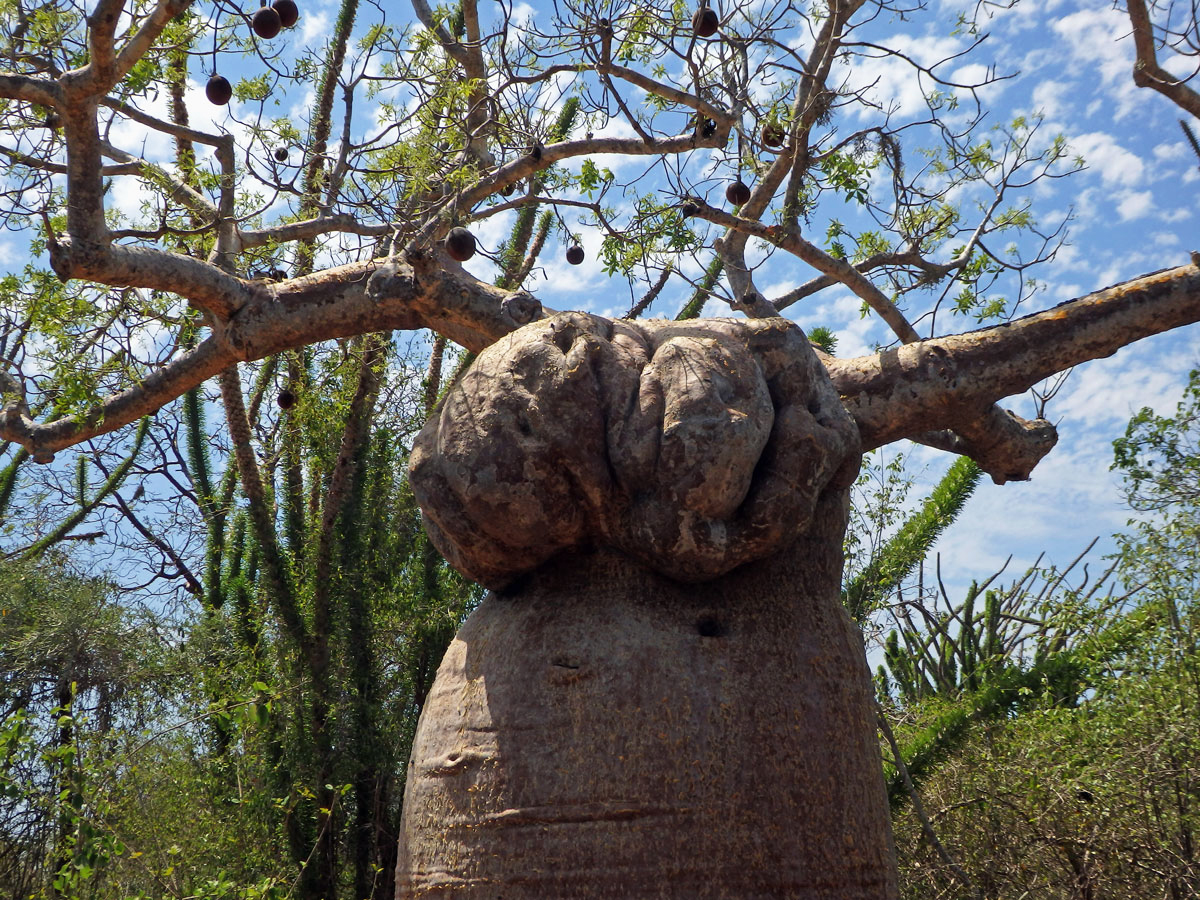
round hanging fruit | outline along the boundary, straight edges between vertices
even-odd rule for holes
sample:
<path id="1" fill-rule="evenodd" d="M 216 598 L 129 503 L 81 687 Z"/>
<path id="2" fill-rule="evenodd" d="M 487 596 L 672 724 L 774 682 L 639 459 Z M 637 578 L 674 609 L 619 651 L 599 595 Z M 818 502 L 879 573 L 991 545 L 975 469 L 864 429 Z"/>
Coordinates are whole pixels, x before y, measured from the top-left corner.
<path id="1" fill-rule="evenodd" d="M 728 185 L 725 192 L 727 200 L 734 206 L 743 206 L 750 198 L 751 192 L 749 187 L 739 180 Z"/>
<path id="2" fill-rule="evenodd" d="M 705 38 L 710 37 L 717 33 L 719 26 L 719 18 L 715 10 L 705 6 L 695 12 L 692 20 L 693 30 L 698 37 Z"/>
<path id="3" fill-rule="evenodd" d="M 448 254 L 457 261 L 462 262 L 469 260 L 476 253 L 476 241 L 474 235 L 464 227 L 454 227 L 448 234 L 445 240 L 445 247 Z"/>
<path id="4" fill-rule="evenodd" d="M 251 26 L 256 35 L 265 39 L 274 38 L 280 31 L 282 27 L 281 15 L 273 7 L 263 6 L 254 13 L 251 20 Z"/>
<path id="5" fill-rule="evenodd" d="M 566 252 L 566 259 L 569 264 L 579 266 L 583 261 L 585 257 L 585 253 L 583 249 L 580 245 L 576 244 L 568 248 Z"/>
<path id="6" fill-rule="evenodd" d="M 284 28 L 290 28 L 294 26 L 298 20 L 299 16 L 298 5 L 292 0 L 276 0 L 272 4 L 272 8 L 278 13 L 281 23 Z"/>
<path id="7" fill-rule="evenodd" d="M 215 74 L 211 76 L 206 85 L 205 91 L 207 99 L 212 103 L 216 105 L 226 105 L 232 97 L 232 88 L 228 80 L 224 77 L 220 75 Z"/>

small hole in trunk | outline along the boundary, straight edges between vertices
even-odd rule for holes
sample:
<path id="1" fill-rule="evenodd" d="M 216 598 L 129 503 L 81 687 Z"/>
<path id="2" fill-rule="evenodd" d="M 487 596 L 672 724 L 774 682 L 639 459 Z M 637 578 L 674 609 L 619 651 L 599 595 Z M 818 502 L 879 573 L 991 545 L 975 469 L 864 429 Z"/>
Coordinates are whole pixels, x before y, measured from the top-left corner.
<path id="1" fill-rule="evenodd" d="M 696 626 L 698 634 L 703 637 L 719 637 L 725 635 L 725 629 L 715 616 L 703 616 L 697 621 Z"/>

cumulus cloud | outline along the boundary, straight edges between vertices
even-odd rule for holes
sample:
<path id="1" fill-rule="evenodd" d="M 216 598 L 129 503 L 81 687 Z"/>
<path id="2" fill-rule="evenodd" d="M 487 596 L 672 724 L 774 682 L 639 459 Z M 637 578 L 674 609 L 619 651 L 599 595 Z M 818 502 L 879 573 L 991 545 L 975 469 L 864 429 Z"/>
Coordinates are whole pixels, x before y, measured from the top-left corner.
<path id="1" fill-rule="evenodd" d="M 1074 64 L 1089 73 L 1099 72 L 1106 103 L 1098 104 L 1092 112 L 1103 111 L 1118 121 L 1133 112 L 1141 102 L 1130 75 L 1134 54 L 1127 17 L 1119 10 L 1109 6 L 1075 11 L 1052 22 L 1051 27 L 1061 41 L 1057 51 L 1067 53 Z"/>
<path id="2" fill-rule="evenodd" d="M 1132 187 L 1141 183 L 1145 176 L 1145 165 L 1141 158 L 1123 147 L 1112 135 L 1105 132 L 1091 132 L 1069 138 L 1070 151 L 1083 157 L 1088 167 L 1098 172 L 1106 186 Z"/>
<path id="3" fill-rule="evenodd" d="M 1120 197 L 1117 208 L 1122 221 L 1129 221 L 1144 217 L 1152 210 L 1154 203 L 1153 195 L 1150 190 L 1136 192 L 1124 192 Z"/>

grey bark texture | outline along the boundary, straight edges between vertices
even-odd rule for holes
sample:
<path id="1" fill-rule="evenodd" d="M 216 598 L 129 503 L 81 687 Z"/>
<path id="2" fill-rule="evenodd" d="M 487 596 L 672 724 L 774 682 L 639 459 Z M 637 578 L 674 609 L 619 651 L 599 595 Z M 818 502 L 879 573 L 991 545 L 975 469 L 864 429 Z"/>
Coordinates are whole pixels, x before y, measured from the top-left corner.
<path id="1" fill-rule="evenodd" d="M 602 546 L 616 548 L 672 579 L 695 582 L 713 578 L 779 551 L 812 525 L 818 500 L 826 489 L 849 486 L 859 467 L 859 436 L 819 359 L 797 326 L 780 318 L 742 321 L 714 319 L 686 323 L 614 321 L 581 313 L 565 313 L 524 327 L 483 351 L 415 441 L 410 478 L 434 544 L 456 568 L 489 587 L 499 588 L 571 547 Z"/>
<path id="2" fill-rule="evenodd" d="M 889 900 L 896 896 L 895 863 L 862 636 L 840 606 L 839 591 L 849 491 L 860 461 L 859 434 L 802 331 L 786 320 L 627 323 L 579 313 L 530 324 L 482 353 L 417 439 L 410 477 L 434 541 L 455 566 L 494 589 L 452 642 L 421 716 L 408 773 L 397 873 L 399 898 L 801 898 L 805 900 Z"/>
<path id="3" fill-rule="evenodd" d="M 569 551 L 521 581 L 517 592 L 490 595 L 462 628 L 443 660 L 419 724 L 408 773 L 397 870 L 398 897 L 533 900 L 601 898 L 887 900 L 896 896 L 894 860 L 869 677 L 860 635 L 837 601 L 845 493 L 838 491 L 818 505 L 827 526 L 821 535 L 801 538 L 787 551 L 704 584 L 684 584 L 659 575 L 617 551 Z"/>

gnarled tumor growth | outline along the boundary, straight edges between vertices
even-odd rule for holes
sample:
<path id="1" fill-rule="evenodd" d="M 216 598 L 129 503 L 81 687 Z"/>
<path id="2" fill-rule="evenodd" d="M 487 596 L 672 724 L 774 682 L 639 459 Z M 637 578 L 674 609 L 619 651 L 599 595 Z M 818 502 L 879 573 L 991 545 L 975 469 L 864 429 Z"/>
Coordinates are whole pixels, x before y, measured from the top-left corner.
<path id="1" fill-rule="evenodd" d="M 859 435 L 805 336 L 795 325 L 782 319 L 628 322 L 569 312 L 525 326 L 482 352 L 417 438 L 409 476 L 433 541 L 455 567 L 489 587 L 500 588 L 566 549 L 581 546 L 612 546 L 676 581 L 703 581 L 774 553 L 811 528 L 819 499 L 829 490 L 844 490 L 854 478 L 859 462 Z"/>

